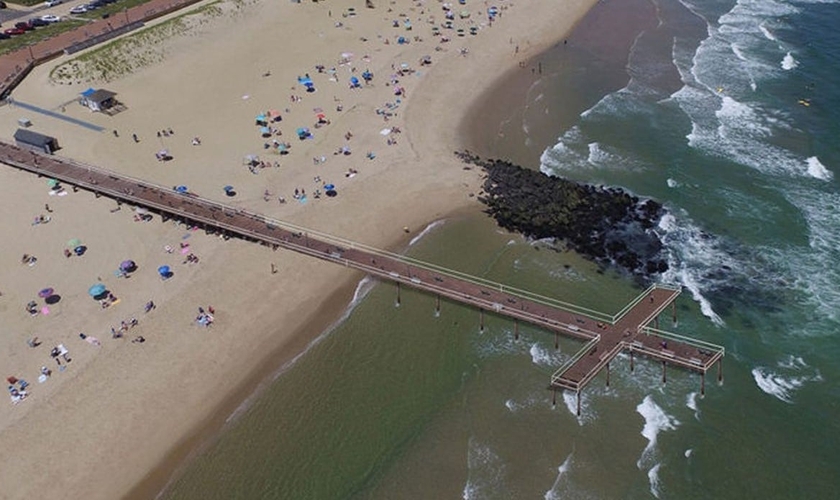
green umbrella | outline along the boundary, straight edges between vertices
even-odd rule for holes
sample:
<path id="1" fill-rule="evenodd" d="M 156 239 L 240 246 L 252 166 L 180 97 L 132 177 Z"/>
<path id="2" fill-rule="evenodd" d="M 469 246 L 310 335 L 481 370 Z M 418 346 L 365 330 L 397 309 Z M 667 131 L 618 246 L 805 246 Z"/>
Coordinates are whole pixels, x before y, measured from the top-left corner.
<path id="1" fill-rule="evenodd" d="M 75 248 L 81 246 L 82 244 L 81 240 L 77 238 L 73 238 L 67 242 L 67 247 L 71 248 Z"/>
<path id="2" fill-rule="evenodd" d="M 48 187 L 52 188 L 56 187 L 59 183 L 59 181 L 51 178 L 52 179 L 48 179 L 47 182 Z"/>

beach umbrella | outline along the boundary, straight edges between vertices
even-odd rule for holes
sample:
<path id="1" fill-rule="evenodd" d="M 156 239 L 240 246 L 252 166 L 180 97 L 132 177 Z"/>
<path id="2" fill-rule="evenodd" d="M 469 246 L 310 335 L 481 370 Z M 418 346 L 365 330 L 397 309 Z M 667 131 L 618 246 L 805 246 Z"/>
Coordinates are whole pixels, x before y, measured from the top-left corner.
<path id="1" fill-rule="evenodd" d="M 130 272 L 136 269 L 136 263 L 132 260 L 126 260 L 120 263 L 120 270 L 128 272 Z"/>
<path id="2" fill-rule="evenodd" d="M 230 185 L 225 185 L 227 186 L 224 186 L 223 190 L 227 196 L 231 197 L 236 195 L 236 192 L 234 187 Z"/>
<path id="3" fill-rule="evenodd" d="M 175 192 L 182 193 L 182 194 L 188 192 L 188 187 L 184 185 L 179 185 L 174 188 Z"/>
<path id="4" fill-rule="evenodd" d="M 328 191 L 330 190 L 334 190 L 335 188 L 336 187 L 332 184 L 325 184 L 324 187 L 324 189 Z"/>
<path id="5" fill-rule="evenodd" d="M 48 187 L 53 188 L 59 185 L 59 181 L 55 179 L 50 178 L 52 179 L 48 179 L 47 182 Z"/>
<path id="6" fill-rule="evenodd" d="M 258 122 L 265 122 L 266 120 L 266 115 L 264 114 L 261 114 L 257 115 L 255 120 Z"/>
<path id="7" fill-rule="evenodd" d="M 285 143 L 280 143 L 276 145 L 277 149 L 280 153 L 283 153 L 287 151 L 287 147 Z"/>
<path id="8" fill-rule="evenodd" d="M 105 293 L 107 289 L 105 285 L 101 283 L 98 283 L 93 285 L 89 288 L 88 292 L 90 296 L 95 297 L 99 296 Z"/>
<path id="9" fill-rule="evenodd" d="M 166 265 L 163 265 L 158 268 L 158 273 L 162 276 L 167 276 L 171 274 L 171 270 L 170 266 Z"/>
<path id="10" fill-rule="evenodd" d="M 72 248 L 76 248 L 82 245 L 82 244 L 81 240 L 77 238 L 72 238 L 74 239 L 70 239 L 67 243 L 67 247 Z"/>
<path id="11" fill-rule="evenodd" d="M 49 287 L 43 289 L 39 291 L 38 296 L 42 298 L 46 298 L 54 294 L 54 289 Z"/>
<path id="12" fill-rule="evenodd" d="M 269 136 L 271 135 L 271 131 L 269 127 L 265 126 L 264 126 L 260 129 L 260 133 L 265 137 L 265 136 Z"/>

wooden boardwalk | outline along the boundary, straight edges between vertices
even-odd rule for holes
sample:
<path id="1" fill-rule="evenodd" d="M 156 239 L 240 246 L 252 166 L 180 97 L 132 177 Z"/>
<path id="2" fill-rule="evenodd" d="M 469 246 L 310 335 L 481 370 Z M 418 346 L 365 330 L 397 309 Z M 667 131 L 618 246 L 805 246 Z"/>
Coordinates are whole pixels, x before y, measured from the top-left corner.
<path id="1" fill-rule="evenodd" d="M 585 346 L 551 377 L 550 388 L 571 390 L 577 393 L 605 367 L 609 384 L 609 363 L 622 349 L 630 352 L 632 369 L 634 353 L 639 353 L 663 361 L 663 383 L 666 364 L 678 366 L 704 375 L 725 354 L 722 347 L 651 328 L 651 323 L 658 327 L 658 317 L 679 295 L 680 289 L 660 285 L 652 286 L 615 315 L 611 316 L 550 298 L 308 229 L 200 197 L 192 193 L 185 193 L 65 158 L 37 153 L 0 141 L 0 162 L 16 168 L 49 178 L 127 203 L 147 208 L 167 216 L 193 222 L 209 230 L 219 231 L 279 248 L 284 248 L 361 271 L 396 284 L 396 300 L 399 304 L 401 286 L 406 285 L 435 295 L 438 310 L 441 296 L 476 307 L 480 312 L 480 328 L 484 328 L 485 311 L 513 318 L 516 336 L 520 320 L 554 332 L 556 341 L 560 334 L 585 341 Z"/>

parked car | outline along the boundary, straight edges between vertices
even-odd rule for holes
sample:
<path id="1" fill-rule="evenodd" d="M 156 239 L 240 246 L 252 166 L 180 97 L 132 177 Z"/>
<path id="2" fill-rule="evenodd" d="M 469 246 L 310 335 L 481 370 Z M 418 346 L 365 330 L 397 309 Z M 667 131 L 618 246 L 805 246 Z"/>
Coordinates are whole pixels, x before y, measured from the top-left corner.
<path id="1" fill-rule="evenodd" d="M 48 15 L 42 15 L 40 19 L 48 23 L 53 23 L 58 22 L 62 19 L 59 16 L 50 14 L 46 14 Z"/>
<path id="2" fill-rule="evenodd" d="M 4 9 L 8 7 L 7 6 L 5 2 L 4 1 L 0 1 L 0 9 Z"/>
<path id="3" fill-rule="evenodd" d="M 26 31 L 34 30 L 35 28 L 25 21 L 20 21 L 15 23 L 15 28 L 18 28 L 23 30 Z"/>
<path id="4" fill-rule="evenodd" d="M 63 0 L 47 0 L 44 4 L 48 7 L 52 7 L 60 4 L 63 3 Z"/>
<path id="5" fill-rule="evenodd" d="M 86 4 L 85 5 L 85 9 L 86 8 L 88 12 L 98 9 L 100 6 L 100 5 L 92 3 L 88 3 Z"/>
<path id="6" fill-rule="evenodd" d="M 1 31 L 0 32 L 0 39 L 7 39 L 11 38 L 11 36 Z"/>
<path id="7" fill-rule="evenodd" d="M 30 26 L 34 28 L 35 27 L 46 26 L 50 24 L 48 21 L 43 20 L 40 18 L 32 18 L 27 21 L 27 22 Z"/>
<path id="8" fill-rule="evenodd" d="M 72 14 L 82 14 L 87 12 L 88 10 L 86 6 L 84 5 L 79 5 L 74 7 L 70 10 L 71 15 Z"/>
<path id="9" fill-rule="evenodd" d="M 4 31 L 5 34 L 10 35 L 19 35 L 23 34 L 27 31 L 26 30 L 19 28 L 15 27 L 13 28 L 9 28 L 5 30 Z"/>

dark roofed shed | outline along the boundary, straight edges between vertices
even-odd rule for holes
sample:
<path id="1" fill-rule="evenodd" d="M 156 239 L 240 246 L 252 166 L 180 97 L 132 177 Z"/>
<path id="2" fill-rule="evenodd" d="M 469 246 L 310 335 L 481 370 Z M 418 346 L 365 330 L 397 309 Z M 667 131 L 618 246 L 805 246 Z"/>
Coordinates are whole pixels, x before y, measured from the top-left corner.
<path id="1" fill-rule="evenodd" d="M 53 154 L 53 152 L 59 149 L 58 142 L 56 138 L 25 129 L 18 129 L 14 135 L 15 143 L 19 146 L 35 151 L 43 152 L 49 154 Z"/>

